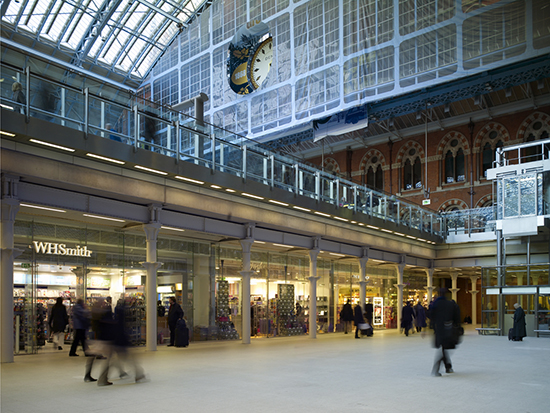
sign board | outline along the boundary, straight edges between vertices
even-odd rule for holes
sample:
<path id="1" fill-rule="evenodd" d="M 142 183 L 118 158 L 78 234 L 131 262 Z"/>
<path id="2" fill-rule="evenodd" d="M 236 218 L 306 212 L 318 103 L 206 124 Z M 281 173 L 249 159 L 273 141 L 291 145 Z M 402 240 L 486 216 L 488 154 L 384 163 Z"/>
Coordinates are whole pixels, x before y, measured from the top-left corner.
<path id="1" fill-rule="evenodd" d="M 425 205 L 429 205 L 431 204 L 431 200 L 429 199 L 424 199 L 423 201 L 422 199 L 422 203 L 423 207 Z"/>

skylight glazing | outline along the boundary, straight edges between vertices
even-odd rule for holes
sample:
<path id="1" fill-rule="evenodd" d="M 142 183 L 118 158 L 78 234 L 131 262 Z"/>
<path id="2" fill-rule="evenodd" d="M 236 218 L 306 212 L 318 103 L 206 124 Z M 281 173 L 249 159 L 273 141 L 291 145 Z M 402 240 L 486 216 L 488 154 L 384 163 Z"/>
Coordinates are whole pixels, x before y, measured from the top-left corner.
<path id="1" fill-rule="evenodd" d="M 68 50 L 74 52 L 73 63 L 79 65 L 85 61 L 120 72 L 125 72 L 129 76 L 142 78 L 146 76 L 157 59 L 179 32 L 183 28 L 194 18 L 195 14 L 209 0 L 18 0 L 3 0 L 10 2 L 2 19 L 2 23 L 11 25 L 18 31 L 34 38 L 38 41 L 49 44 L 57 49 Z"/>

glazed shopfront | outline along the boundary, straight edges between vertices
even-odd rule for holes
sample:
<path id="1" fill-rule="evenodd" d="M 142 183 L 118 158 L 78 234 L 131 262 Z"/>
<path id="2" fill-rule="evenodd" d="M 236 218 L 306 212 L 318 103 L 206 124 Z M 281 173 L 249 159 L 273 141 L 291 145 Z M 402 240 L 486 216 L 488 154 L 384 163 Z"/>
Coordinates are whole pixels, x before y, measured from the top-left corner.
<path id="1" fill-rule="evenodd" d="M 32 354 L 47 345 L 49 334 L 47 316 L 57 297 L 63 297 L 69 313 L 77 298 L 83 297 L 89 307 L 100 297 L 111 297 L 114 306 L 120 297 L 131 297 L 130 337 L 134 345 L 146 344 L 146 290 L 147 272 L 142 264 L 146 261 L 147 240 L 141 225 L 120 228 L 20 214 L 14 224 L 14 246 L 23 252 L 14 261 L 14 314 L 15 354 Z M 186 238 L 189 234 L 175 228 L 161 228 L 157 242 L 157 258 L 162 264 L 157 271 L 157 295 L 153 298 L 168 309 L 168 297 L 174 296 L 183 308 L 193 340 L 233 340 L 242 338 L 243 318 L 242 248 L 237 241 L 221 242 Z M 306 250 L 289 252 L 289 247 L 255 242 L 251 249 L 250 304 L 250 329 L 252 337 L 274 337 L 309 334 L 310 305 L 309 257 Z M 317 287 L 316 327 L 319 334 L 342 331 L 339 315 L 343 304 L 349 299 L 354 305 L 360 302 L 360 267 L 358 259 L 321 252 L 317 260 Z M 395 328 L 396 310 L 396 272 L 392 267 L 384 268 L 378 263 L 367 264 L 366 300 L 375 306 L 375 328 Z M 158 317 L 157 329 L 160 342 L 168 338 L 165 317 Z M 72 341 L 72 328 L 70 324 L 66 334 L 66 342 Z"/>

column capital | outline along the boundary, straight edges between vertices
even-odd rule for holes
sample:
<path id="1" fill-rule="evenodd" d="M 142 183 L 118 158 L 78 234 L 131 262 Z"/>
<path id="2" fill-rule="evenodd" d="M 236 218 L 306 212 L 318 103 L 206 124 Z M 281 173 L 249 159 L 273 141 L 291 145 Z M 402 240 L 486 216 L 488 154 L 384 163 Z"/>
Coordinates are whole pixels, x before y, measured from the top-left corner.
<path id="1" fill-rule="evenodd" d="M 8 255 L 4 258 L 9 259 L 10 257 L 14 259 L 15 259 L 21 255 L 21 254 L 25 251 L 17 248 L 1 248 L 0 250 L 2 253 Z"/>
<path id="2" fill-rule="evenodd" d="M 252 244 L 254 243 L 254 238 L 246 237 L 248 238 L 241 239 L 239 240 L 243 251 L 243 253 L 250 253 Z"/>
<path id="3" fill-rule="evenodd" d="M 243 278 L 244 281 L 247 277 L 249 280 L 254 273 L 254 271 L 240 271 L 239 273 Z"/>
<path id="4" fill-rule="evenodd" d="M 361 268 L 362 267 L 366 266 L 367 262 L 368 262 L 369 258 L 368 256 L 363 256 L 358 258 Z"/>
<path id="5" fill-rule="evenodd" d="M 160 230 L 161 226 L 160 222 L 150 222 L 152 223 L 144 224 L 142 225 L 143 229 L 146 234 L 146 237 L 147 241 L 156 241 Z"/>
<path id="6" fill-rule="evenodd" d="M 14 198 L 2 198 L 1 203 L 1 221 L 14 222 L 20 207 L 20 201 Z"/>
<path id="7" fill-rule="evenodd" d="M 308 251 L 309 255 L 309 256 L 312 261 L 316 260 L 320 252 L 320 250 L 318 249 L 311 249 Z"/>
<path id="8" fill-rule="evenodd" d="M 311 276 L 307 277 L 310 282 L 315 282 L 321 278 L 320 276 Z"/>
<path id="9" fill-rule="evenodd" d="M 475 290 L 470 290 L 469 292 L 473 295 L 475 295 L 481 291 Z"/>
<path id="10" fill-rule="evenodd" d="M 155 271 L 163 265 L 163 263 L 161 262 L 140 262 L 141 265 L 146 268 L 147 271 Z"/>

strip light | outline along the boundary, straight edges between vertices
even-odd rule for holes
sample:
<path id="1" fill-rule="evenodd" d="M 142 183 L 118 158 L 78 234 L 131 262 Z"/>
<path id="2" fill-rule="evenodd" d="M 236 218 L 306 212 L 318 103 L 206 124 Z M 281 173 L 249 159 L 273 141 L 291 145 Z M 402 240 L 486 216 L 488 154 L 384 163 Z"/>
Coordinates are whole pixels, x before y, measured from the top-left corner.
<path id="1" fill-rule="evenodd" d="M 124 165 L 125 163 L 125 162 L 118 160 L 106 157 L 105 157 L 91 153 L 87 153 L 86 156 L 110 162 L 121 165 Z"/>
<path id="2" fill-rule="evenodd" d="M 344 254 L 334 253 L 330 252 L 332 253 L 329 253 L 329 255 L 337 256 L 341 257 L 345 257 L 345 256 Z"/>
<path id="3" fill-rule="evenodd" d="M 287 203 L 282 202 L 274 200 L 269 200 L 270 203 L 272 203 L 283 206 L 289 206 L 289 204 Z"/>
<path id="4" fill-rule="evenodd" d="M 0 131 L 0 134 L 12 137 L 13 137 L 17 136 L 15 134 L 3 131 Z"/>
<path id="5" fill-rule="evenodd" d="M 350 220 L 336 216 L 333 216 L 333 218 L 338 220 L 347 222 Z"/>
<path id="6" fill-rule="evenodd" d="M 176 179 L 178 179 L 186 181 L 197 184 L 203 185 L 205 183 L 202 181 L 196 180 L 189 178 L 181 176 L 175 176 Z"/>
<path id="7" fill-rule="evenodd" d="M 26 207 L 39 209 L 51 211 L 55 212 L 59 212 L 63 213 L 67 212 L 65 210 L 52 208 L 39 206 L 35 205 L 25 204 L 26 203 L 21 203 L 20 206 Z"/>
<path id="8" fill-rule="evenodd" d="M 321 212 L 315 211 L 314 214 L 315 214 L 326 217 L 330 217 L 330 214 L 323 213 Z"/>
<path id="9" fill-rule="evenodd" d="M 271 245 L 285 248 L 293 248 L 293 246 L 286 245 L 282 244 L 275 244 L 275 243 Z"/>
<path id="10" fill-rule="evenodd" d="M 236 191 L 236 190 L 228 188 L 227 187 L 226 191 L 231 193 L 235 193 Z"/>
<path id="11" fill-rule="evenodd" d="M 371 225 L 366 225 L 368 228 L 375 229 L 377 230 L 381 228 Z"/>
<path id="12" fill-rule="evenodd" d="M 242 195 L 248 197 L 261 200 L 265 199 L 263 197 L 243 192 Z"/>
<path id="13" fill-rule="evenodd" d="M 387 233 L 393 233 L 393 231 L 383 228 L 380 230 Z"/>
<path id="14" fill-rule="evenodd" d="M 311 212 L 311 210 L 309 209 L 297 206 L 293 206 L 293 208 L 299 210 L 307 212 Z"/>
<path id="15" fill-rule="evenodd" d="M 254 243 L 261 244 L 265 244 L 265 242 L 261 241 L 254 240 Z"/>
<path id="16" fill-rule="evenodd" d="M 15 109 L 11 106 L 5 105 L 4 104 L 0 104 L 0 106 L 7 109 L 11 110 Z"/>
<path id="17" fill-rule="evenodd" d="M 161 226 L 161 229 L 171 230 L 176 231 L 183 232 L 186 230 L 182 229 L 173 227 L 165 226 Z"/>
<path id="18" fill-rule="evenodd" d="M 107 220 L 111 221 L 120 222 L 125 222 L 124 220 L 120 219 L 105 217 L 94 215 L 88 214 L 84 214 L 82 215 L 88 217 L 93 218 Z"/>
<path id="19" fill-rule="evenodd" d="M 47 142 L 42 141 L 34 139 L 30 139 L 29 141 L 35 143 L 46 146 L 62 150 L 69 152 L 75 152 L 75 149 L 70 148 L 54 144 Z"/>
<path id="20" fill-rule="evenodd" d="M 161 171 L 149 168 L 139 165 L 135 165 L 134 167 L 138 169 L 143 170 L 149 172 L 155 173 L 161 175 L 168 175 L 168 173 Z"/>
<path id="21" fill-rule="evenodd" d="M 218 189 L 222 189 L 222 187 L 217 185 L 211 185 L 211 188 Z"/>

